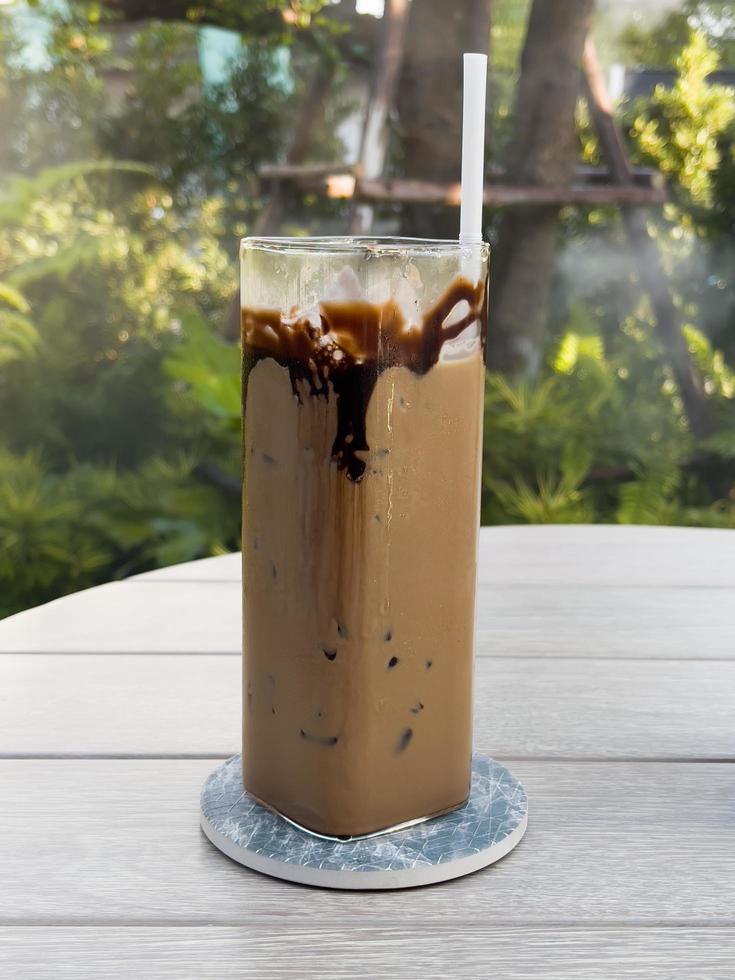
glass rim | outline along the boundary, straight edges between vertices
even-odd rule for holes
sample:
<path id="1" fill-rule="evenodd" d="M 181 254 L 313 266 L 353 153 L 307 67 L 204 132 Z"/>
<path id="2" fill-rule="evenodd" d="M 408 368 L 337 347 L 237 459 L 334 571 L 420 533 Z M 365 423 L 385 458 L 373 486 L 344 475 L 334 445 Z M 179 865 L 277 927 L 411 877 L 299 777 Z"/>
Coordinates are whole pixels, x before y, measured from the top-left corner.
<path id="1" fill-rule="evenodd" d="M 435 239 L 398 236 L 342 236 L 308 236 L 298 237 L 272 236 L 247 236 L 240 240 L 240 252 L 255 250 L 267 252 L 339 254 L 409 254 L 413 255 L 430 254 L 477 254 L 477 250 L 489 255 L 489 245 L 485 242 L 474 244 L 462 244 L 456 239 Z"/>

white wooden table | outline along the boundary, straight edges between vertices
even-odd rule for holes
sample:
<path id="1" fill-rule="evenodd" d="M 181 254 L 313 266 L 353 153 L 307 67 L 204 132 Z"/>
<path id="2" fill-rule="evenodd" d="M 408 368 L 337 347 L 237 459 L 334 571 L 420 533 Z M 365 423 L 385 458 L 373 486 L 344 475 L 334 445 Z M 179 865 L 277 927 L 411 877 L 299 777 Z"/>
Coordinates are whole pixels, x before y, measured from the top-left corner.
<path id="1" fill-rule="evenodd" d="M 530 797 L 529 831 L 515 852 L 487 871 L 442 886 L 397 893 L 342 893 L 306 889 L 258 876 L 226 860 L 198 829 L 198 797 L 202 781 L 218 760 L 238 751 L 240 711 L 240 558 L 234 555 L 165 569 L 68 597 L 0 622 L 0 976 L 11 978 L 194 978 L 245 977 L 406 978 L 728 978 L 735 971 L 735 532 L 664 528 L 549 526 L 482 530 L 476 687 L 476 746 L 499 757 L 523 780 Z"/>

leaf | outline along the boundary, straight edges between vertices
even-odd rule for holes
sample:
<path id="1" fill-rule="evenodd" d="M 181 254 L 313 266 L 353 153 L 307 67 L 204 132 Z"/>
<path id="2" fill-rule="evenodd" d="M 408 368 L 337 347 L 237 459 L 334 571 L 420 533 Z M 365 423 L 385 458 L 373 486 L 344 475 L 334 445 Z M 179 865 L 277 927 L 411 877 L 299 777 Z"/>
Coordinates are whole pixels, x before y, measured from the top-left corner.
<path id="1" fill-rule="evenodd" d="M 30 305 L 23 295 L 16 289 L 8 283 L 0 281 L 0 301 L 4 302 L 22 314 L 26 314 L 30 312 Z"/>
<path id="2" fill-rule="evenodd" d="M 594 455 L 588 447 L 577 442 L 570 440 L 565 444 L 561 462 L 561 468 L 562 476 L 561 485 L 570 493 L 578 489 L 586 477 L 592 465 Z"/>
<path id="3" fill-rule="evenodd" d="M 6 177 L 0 188 L 0 224 L 18 224 L 24 220 L 28 211 L 36 201 L 45 196 L 60 185 L 81 177 L 96 173 L 115 172 L 128 172 L 154 176 L 155 172 L 150 166 L 130 161 L 101 160 L 76 162 L 43 169 L 36 176 L 12 175 Z"/>
<path id="4" fill-rule="evenodd" d="M 537 474 L 535 487 L 522 478 L 516 477 L 512 483 L 491 479 L 487 480 L 486 484 L 497 497 L 506 513 L 510 516 L 531 524 L 554 523 L 584 523 L 590 521 L 593 515 L 585 494 L 578 486 L 570 484 L 563 478 L 557 479 L 547 474 Z"/>
<path id="5" fill-rule="evenodd" d="M 735 459 L 735 427 L 731 427 L 720 432 L 715 433 L 701 442 L 702 448 L 713 452 L 719 455 L 725 459 Z"/>
<path id="6" fill-rule="evenodd" d="M 95 262 L 105 241 L 104 236 L 82 236 L 74 244 L 50 256 L 28 260 L 9 275 L 7 279 L 16 286 L 26 288 L 48 277 L 55 276 L 63 280 L 69 277 L 72 272 L 83 269 Z"/>
<path id="7" fill-rule="evenodd" d="M 704 378 L 705 390 L 709 393 L 715 392 L 728 399 L 735 397 L 735 372 L 730 369 L 725 362 L 722 351 L 713 349 L 711 343 L 704 333 L 690 324 L 683 326 L 683 331 L 689 351 L 695 360 Z"/>
<path id="8" fill-rule="evenodd" d="M 604 367 L 604 346 L 600 335 L 588 335 L 584 336 L 574 332 L 570 331 L 565 334 L 560 343 L 554 361 L 554 368 L 557 373 L 566 374 L 572 374 L 582 361 L 586 360 L 600 367 Z"/>
<path id="9" fill-rule="evenodd" d="M 681 479 L 680 471 L 676 464 L 664 459 L 657 459 L 639 470 L 640 474 L 636 480 L 622 485 L 619 492 L 619 504 L 616 516 L 617 522 L 623 524 L 643 524 L 656 525 L 676 523 L 676 505 L 673 498 Z"/>
<path id="10" fill-rule="evenodd" d="M 10 362 L 33 356 L 36 352 L 39 342 L 39 334 L 31 321 L 20 313 L 0 310 L 0 367 Z"/>
<path id="11" fill-rule="evenodd" d="M 240 360 L 239 349 L 236 344 L 228 344 L 215 335 L 201 318 L 190 315 L 183 320 L 184 341 L 164 362 L 165 371 L 172 378 L 186 383 L 194 399 L 210 414 L 223 419 L 240 419 Z"/>
<path id="12" fill-rule="evenodd" d="M 576 367 L 579 354 L 579 336 L 575 333 L 571 332 L 567 332 L 561 340 L 555 357 L 553 363 L 554 370 L 558 373 L 565 374 L 571 374 Z"/>

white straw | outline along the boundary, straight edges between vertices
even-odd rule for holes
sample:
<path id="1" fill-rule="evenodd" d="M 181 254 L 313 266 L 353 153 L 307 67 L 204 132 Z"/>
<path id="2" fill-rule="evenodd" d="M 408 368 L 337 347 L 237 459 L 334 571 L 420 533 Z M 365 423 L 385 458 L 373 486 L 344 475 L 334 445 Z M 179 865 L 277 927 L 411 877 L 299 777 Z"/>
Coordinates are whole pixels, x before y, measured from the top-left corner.
<path id="1" fill-rule="evenodd" d="M 479 244 L 482 240 L 482 214 L 484 183 L 484 147 L 487 59 L 486 55 L 475 53 L 464 53 L 464 73 L 462 155 L 459 240 L 461 244 Z"/>

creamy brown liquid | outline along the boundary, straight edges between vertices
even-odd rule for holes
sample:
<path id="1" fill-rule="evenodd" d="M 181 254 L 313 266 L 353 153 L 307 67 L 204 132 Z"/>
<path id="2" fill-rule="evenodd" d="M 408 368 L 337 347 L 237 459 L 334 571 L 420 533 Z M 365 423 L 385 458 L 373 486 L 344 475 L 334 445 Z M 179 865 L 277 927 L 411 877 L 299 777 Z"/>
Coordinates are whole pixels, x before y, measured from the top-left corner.
<path id="1" fill-rule="evenodd" d="M 305 827 L 334 836 L 364 834 L 455 807 L 467 798 L 470 775 L 474 599 L 484 370 L 482 344 L 460 360 L 439 360 L 442 343 L 479 318 L 484 339 L 485 285 L 458 280 L 418 325 L 407 325 L 396 307 L 362 303 L 322 304 L 320 329 L 264 310 L 243 310 L 244 494 L 243 498 L 244 656 L 243 769 L 245 786 L 251 793 Z M 463 323 L 441 327 L 460 297 L 470 305 Z"/>

